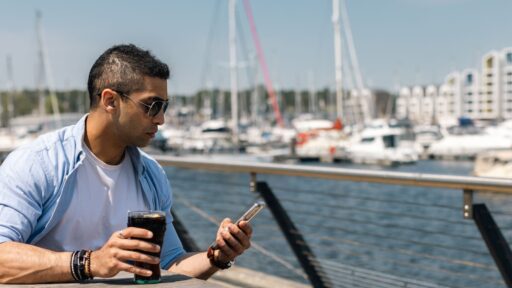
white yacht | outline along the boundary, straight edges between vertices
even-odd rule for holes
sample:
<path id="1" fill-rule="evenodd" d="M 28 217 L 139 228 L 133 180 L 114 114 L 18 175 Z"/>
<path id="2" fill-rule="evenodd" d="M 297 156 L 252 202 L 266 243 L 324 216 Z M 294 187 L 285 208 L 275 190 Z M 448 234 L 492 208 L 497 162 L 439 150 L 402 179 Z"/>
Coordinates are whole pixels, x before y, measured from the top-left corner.
<path id="1" fill-rule="evenodd" d="M 355 135 L 352 139 L 351 144 L 346 149 L 347 156 L 352 162 L 357 163 L 370 164 L 389 165 L 413 163 L 417 161 L 419 157 L 418 152 L 413 146 L 400 144 L 403 131 L 399 128 L 393 128 L 385 125 L 377 127 L 373 126 L 362 131 L 359 135 Z"/>
<path id="2" fill-rule="evenodd" d="M 512 147 L 512 138 L 502 136 L 504 135 L 483 133 L 483 132 L 475 127 L 464 128 L 458 127 L 452 127 L 443 133 L 444 134 L 443 138 L 436 142 L 432 143 L 428 149 L 428 153 L 431 157 L 436 158 L 454 159 L 457 158 L 472 158 L 477 156 L 477 154 L 486 151 L 493 150 L 508 149 Z"/>
<path id="3" fill-rule="evenodd" d="M 474 176 L 485 177 L 512 178 L 512 150 L 508 149 L 509 150 L 499 150 L 489 151 L 478 154 L 478 155 L 475 161 L 473 172 Z"/>

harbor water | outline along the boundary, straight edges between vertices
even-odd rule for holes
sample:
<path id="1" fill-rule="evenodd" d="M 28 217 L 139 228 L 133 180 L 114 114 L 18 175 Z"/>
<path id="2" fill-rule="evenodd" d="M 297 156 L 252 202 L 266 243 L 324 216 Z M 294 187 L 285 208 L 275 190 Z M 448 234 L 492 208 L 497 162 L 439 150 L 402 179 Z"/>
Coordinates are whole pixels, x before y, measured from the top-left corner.
<path id="1" fill-rule="evenodd" d="M 438 285 L 433 287 L 506 287 L 473 221 L 462 219 L 462 191 L 421 187 L 349 182 L 269 175 L 257 175 L 259 181 L 266 181 L 279 199 L 319 260 L 325 273 L 337 283 L 334 287 L 373 287 L 370 281 L 364 286 L 359 279 L 347 281 L 343 271 L 360 269 L 369 275 L 375 271 L 380 278 L 394 277 Z M 245 174 L 209 172 L 165 167 L 174 193 L 174 211 L 187 228 L 200 247 L 205 249 L 214 238 L 217 227 L 213 222 L 221 220 L 225 217 L 236 218 L 258 197 L 249 188 L 250 176 Z M 236 260 L 238 265 L 304 283 L 308 283 L 299 265 L 270 212 L 266 209 L 253 220 L 254 234 L 252 248 Z M 470 161 L 442 161 L 424 160 L 412 165 L 388 167 L 346 164 L 322 164 L 347 168 L 384 170 L 402 172 L 470 176 L 474 164 Z M 487 204 L 508 241 L 512 239 L 511 196 L 488 193 L 476 193 L 475 201 Z M 323 165 L 316 163 L 308 165 Z"/>

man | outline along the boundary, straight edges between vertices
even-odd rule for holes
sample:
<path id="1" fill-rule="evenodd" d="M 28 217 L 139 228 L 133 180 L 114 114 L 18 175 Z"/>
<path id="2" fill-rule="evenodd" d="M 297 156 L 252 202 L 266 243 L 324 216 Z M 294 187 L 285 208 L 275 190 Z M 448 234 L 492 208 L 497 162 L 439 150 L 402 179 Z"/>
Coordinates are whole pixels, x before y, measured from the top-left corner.
<path id="1" fill-rule="evenodd" d="M 164 113 L 168 105 L 167 86 L 169 68 L 148 52 L 133 45 L 119 45 L 109 49 L 96 60 L 89 73 L 88 90 L 91 104 L 90 112 L 76 124 L 42 136 L 28 146 L 21 147 L 11 153 L 0 168 L 0 283 L 23 283 L 64 282 L 77 280 L 75 265 L 87 263 L 79 269 L 88 277 L 113 277 L 121 270 L 149 277 L 151 271 L 132 266 L 132 260 L 160 265 L 164 269 L 198 278 L 206 279 L 221 268 L 227 268 L 234 259 L 249 248 L 252 229 L 247 221 L 235 226 L 228 218 L 221 223 L 216 238 L 218 248 L 208 253 L 185 253 L 172 224 L 170 212 L 172 198 L 168 180 L 162 168 L 152 159 L 137 148 L 147 146 L 164 120 Z M 126 228 L 127 210 L 164 210 L 167 215 L 167 227 L 164 243 L 161 247 L 139 239 L 151 239 L 151 231 L 132 227 Z M 90 250 L 79 255 L 87 260 L 72 262 L 78 254 L 73 251 Z M 139 252 L 161 252 L 161 259 Z"/>

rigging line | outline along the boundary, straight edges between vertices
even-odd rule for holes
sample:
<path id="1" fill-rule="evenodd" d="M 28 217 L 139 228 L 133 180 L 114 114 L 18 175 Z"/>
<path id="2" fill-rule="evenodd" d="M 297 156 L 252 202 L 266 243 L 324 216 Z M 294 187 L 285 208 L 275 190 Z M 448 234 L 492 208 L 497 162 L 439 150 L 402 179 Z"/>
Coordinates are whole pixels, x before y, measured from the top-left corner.
<path id="1" fill-rule="evenodd" d="M 370 236 L 381 239 L 387 239 L 405 243 L 407 243 L 427 247 L 445 249 L 453 251 L 469 252 L 470 253 L 479 255 L 488 256 L 489 254 L 485 252 L 468 249 L 460 248 L 452 246 L 439 244 L 435 244 L 414 240 L 407 240 L 395 237 L 391 237 L 386 235 L 382 235 L 375 233 L 362 232 L 343 228 L 331 226 L 322 225 L 314 224 L 316 225 L 300 223 L 304 226 L 318 229 L 319 227 L 324 229 L 333 230 L 354 234 L 366 236 Z"/>
<path id="2" fill-rule="evenodd" d="M 286 261 L 281 257 L 279 257 L 269 252 L 264 248 L 260 245 L 251 241 L 251 246 L 259 252 L 277 262 L 297 275 L 302 277 L 308 281 L 307 275 L 301 270 L 296 268 L 290 263 Z M 203 210 L 189 202 L 185 199 L 181 197 L 178 197 L 175 199 L 181 202 L 190 209 L 195 212 L 206 220 L 213 224 L 218 225 L 220 224 L 220 221 Z"/>
<path id="3" fill-rule="evenodd" d="M 350 61 L 353 74 L 356 79 L 357 87 L 361 91 L 364 87 L 364 86 L 359 66 L 358 59 L 353 39 L 351 26 L 350 25 L 350 21 L 348 17 L 348 13 L 346 8 L 346 4 L 345 0 L 341 0 L 341 21 L 342 19 L 344 29 L 343 30 L 345 37 L 347 41 L 347 45 L 350 57 Z"/>
<path id="4" fill-rule="evenodd" d="M 438 221 L 440 222 L 453 224 L 469 226 L 474 227 L 472 223 L 469 222 L 450 220 L 442 218 L 437 218 L 433 217 L 427 218 L 419 215 L 406 213 L 398 213 L 372 209 L 357 208 L 350 206 L 343 205 L 339 205 L 321 204 L 325 207 L 335 208 L 339 209 L 340 208 L 348 210 L 356 211 L 365 212 L 376 214 L 381 214 L 386 215 L 403 217 L 404 216 L 411 218 L 424 220 L 427 219 L 434 221 Z M 284 200 L 290 202 L 303 205 L 308 205 L 307 203 L 286 198 L 280 197 L 280 200 Z"/>
<path id="5" fill-rule="evenodd" d="M 221 1 L 217 0 L 215 4 L 214 11 L 212 15 L 210 28 L 207 41 L 206 43 L 203 64 L 200 81 L 200 85 L 205 85 L 206 76 L 210 71 L 211 67 L 211 63 L 210 61 L 212 56 L 211 54 L 213 45 L 213 41 L 219 17 L 218 18 Z"/>
<path id="6" fill-rule="evenodd" d="M 245 70 L 247 74 L 246 76 L 249 84 L 250 82 L 253 81 L 254 77 L 253 72 L 250 68 L 250 62 L 249 57 L 250 59 L 249 51 L 246 44 L 247 43 L 244 31 L 244 29 L 238 29 L 239 35 L 240 35 L 239 39 L 238 39 L 241 45 L 242 54 L 246 56 L 248 58 L 247 61 L 247 65 L 248 69 L 245 69 Z M 241 18 L 240 13 L 236 13 L 236 22 L 238 26 L 238 27 L 242 28 L 242 22 Z M 248 85 L 250 86 L 254 86 L 250 84 Z"/>
<path id="7" fill-rule="evenodd" d="M 450 236 L 456 238 L 471 239 L 480 241 L 483 240 L 479 237 L 464 235 L 448 233 L 441 231 L 430 230 L 398 225 L 397 224 L 381 223 L 369 221 L 360 220 L 355 218 L 349 218 L 339 217 L 331 215 L 324 215 L 319 213 L 315 213 L 308 211 L 297 209 L 295 209 L 291 212 L 295 212 L 304 213 L 300 215 L 307 215 L 306 217 L 326 218 L 341 220 L 343 222 L 355 223 L 366 224 L 386 228 L 393 228 L 407 230 L 432 235 L 432 234 L 437 235 Z"/>

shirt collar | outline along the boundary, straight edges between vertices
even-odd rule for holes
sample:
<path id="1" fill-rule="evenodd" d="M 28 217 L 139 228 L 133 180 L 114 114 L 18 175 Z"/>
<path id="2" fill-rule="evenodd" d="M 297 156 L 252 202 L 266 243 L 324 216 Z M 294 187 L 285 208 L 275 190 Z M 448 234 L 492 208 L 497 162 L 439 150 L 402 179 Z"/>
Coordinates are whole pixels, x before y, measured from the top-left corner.
<path id="1" fill-rule="evenodd" d="M 83 141 L 82 140 L 85 134 L 85 130 L 86 120 L 89 114 L 87 113 L 77 122 L 73 129 L 73 134 L 77 146 L 76 153 L 76 161 L 82 161 L 85 156 L 83 145 Z M 133 146 L 129 146 L 126 148 L 126 152 L 129 156 L 136 171 L 139 176 L 143 173 L 145 169 L 143 161 L 141 161 L 141 154 L 138 148 Z"/>

